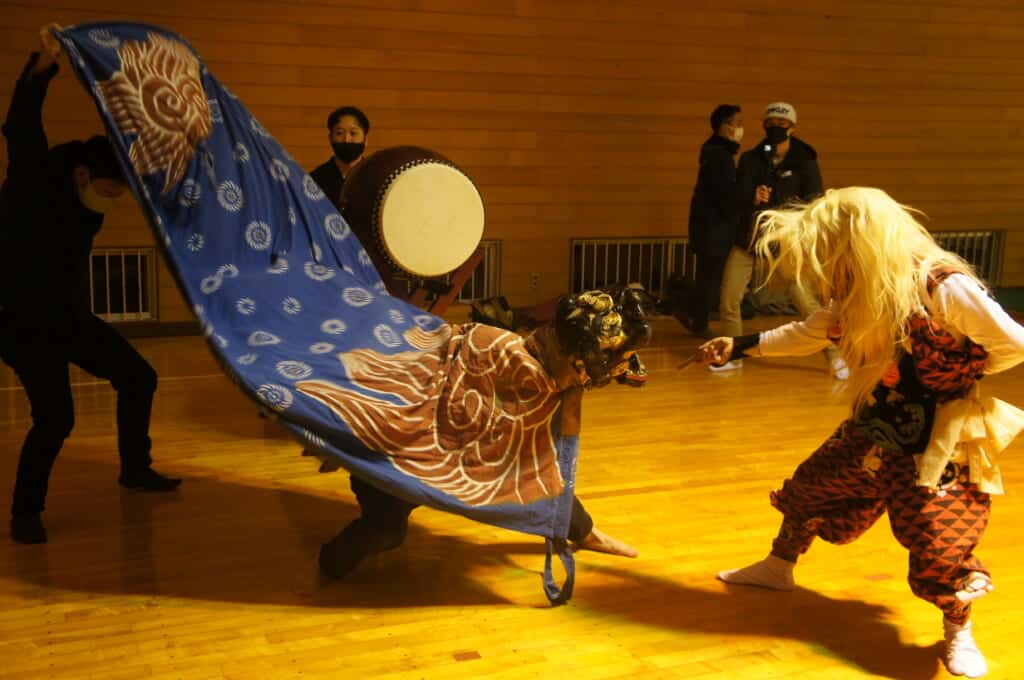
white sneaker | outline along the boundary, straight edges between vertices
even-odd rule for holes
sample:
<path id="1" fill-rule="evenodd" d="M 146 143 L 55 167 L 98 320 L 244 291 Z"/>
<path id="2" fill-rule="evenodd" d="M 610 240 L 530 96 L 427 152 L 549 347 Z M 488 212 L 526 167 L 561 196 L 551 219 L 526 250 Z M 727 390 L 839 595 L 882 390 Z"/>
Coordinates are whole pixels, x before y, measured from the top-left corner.
<path id="1" fill-rule="evenodd" d="M 971 621 L 962 626 L 956 625 L 944 618 L 943 623 L 946 646 L 944 657 L 944 661 L 948 671 L 954 675 L 975 678 L 983 676 L 988 672 L 986 660 L 976 645 L 971 632 Z"/>
<path id="2" fill-rule="evenodd" d="M 715 373 L 726 372 L 742 368 L 743 363 L 742 359 L 728 361 L 725 364 L 721 365 L 708 364 L 708 370 Z"/>

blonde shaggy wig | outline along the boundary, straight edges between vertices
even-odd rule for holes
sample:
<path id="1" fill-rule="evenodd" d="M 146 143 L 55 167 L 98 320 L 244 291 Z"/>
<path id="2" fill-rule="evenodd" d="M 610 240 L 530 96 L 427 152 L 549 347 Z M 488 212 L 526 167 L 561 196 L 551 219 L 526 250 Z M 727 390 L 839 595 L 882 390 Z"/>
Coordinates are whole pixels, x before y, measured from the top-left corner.
<path id="1" fill-rule="evenodd" d="M 885 192 L 876 188 L 851 187 L 826 191 L 825 195 L 807 204 L 762 212 L 758 217 L 756 251 L 767 263 L 767 281 L 779 275 L 790 281 L 802 291 L 834 306 L 841 330 L 840 351 L 850 367 L 849 385 L 855 411 L 866 401 L 901 348 L 907 347 L 908 319 L 923 308 L 929 276 L 936 271 L 950 271 L 965 274 L 981 284 L 971 266 L 960 257 L 942 249 L 913 215 L 916 211 L 895 201 Z"/>

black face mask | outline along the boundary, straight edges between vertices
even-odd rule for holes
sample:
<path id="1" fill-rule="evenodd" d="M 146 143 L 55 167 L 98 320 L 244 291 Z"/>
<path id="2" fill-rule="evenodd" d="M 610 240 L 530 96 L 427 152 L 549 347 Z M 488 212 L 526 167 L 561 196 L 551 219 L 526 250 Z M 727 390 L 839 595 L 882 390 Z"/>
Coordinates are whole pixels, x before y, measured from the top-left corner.
<path id="1" fill-rule="evenodd" d="M 787 129 L 779 126 L 773 126 L 765 129 L 766 135 L 766 141 L 771 145 L 776 146 L 786 141 L 789 137 Z"/>
<path id="2" fill-rule="evenodd" d="M 350 163 L 356 160 L 364 153 L 365 147 L 365 142 L 335 142 L 331 145 L 336 158 L 345 163 Z"/>

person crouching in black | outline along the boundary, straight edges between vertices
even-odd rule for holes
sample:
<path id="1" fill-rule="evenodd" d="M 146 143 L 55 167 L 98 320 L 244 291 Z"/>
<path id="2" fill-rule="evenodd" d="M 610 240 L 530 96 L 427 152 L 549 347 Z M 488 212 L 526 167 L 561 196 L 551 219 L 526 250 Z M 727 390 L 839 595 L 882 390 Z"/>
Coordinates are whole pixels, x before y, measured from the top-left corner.
<path id="1" fill-rule="evenodd" d="M 182 480 L 165 477 L 151 468 L 149 422 L 157 374 L 147 361 L 112 327 L 91 313 L 87 270 L 93 239 L 103 224 L 104 213 L 128 188 L 108 138 L 98 136 L 49 148 L 42 123 L 42 107 L 50 79 L 56 74 L 60 47 L 47 26 L 42 33 L 43 50 L 33 54 L 15 86 L 2 131 L 6 138 L 9 164 L 6 178 L 0 190 L 0 244 L 6 259 L 0 271 L 0 358 L 17 373 L 31 405 L 32 425 L 22 446 L 14 492 L 10 527 L 12 540 L 21 543 L 46 543 L 47 535 L 41 520 L 51 469 L 75 421 L 68 364 L 75 364 L 94 376 L 109 380 L 117 393 L 118 446 L 121 460 L 119 482 L 122 487 L 148 491 L 173 491 Z"/>

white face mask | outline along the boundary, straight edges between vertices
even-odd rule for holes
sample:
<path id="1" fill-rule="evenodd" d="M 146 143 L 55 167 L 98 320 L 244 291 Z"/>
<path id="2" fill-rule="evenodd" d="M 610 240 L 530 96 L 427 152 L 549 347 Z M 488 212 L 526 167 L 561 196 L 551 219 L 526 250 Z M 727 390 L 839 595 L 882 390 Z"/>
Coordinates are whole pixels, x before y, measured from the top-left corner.
<path id="1" fill-rule="evenodd" d="M 83 205 L 89 210 L 96 213 L 104 214 L 113 210 L 117 204 L 117 199 L 115 198 L 104 196 L 98 193 L 92 183 L 88 183 L 84 188 L 79 190 L 79 197 Z"/>
<path id="2" fill-rule="evenodd" d="M 733 129 L 731 137 L 732 141 L 737 143 L 741 143 L 744 135 L 744 127 L 737 127 Z"/>

